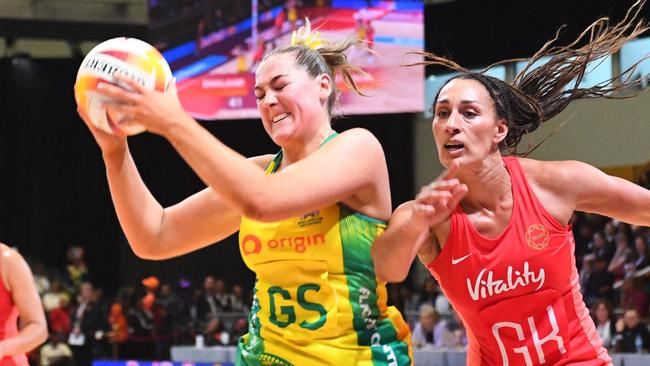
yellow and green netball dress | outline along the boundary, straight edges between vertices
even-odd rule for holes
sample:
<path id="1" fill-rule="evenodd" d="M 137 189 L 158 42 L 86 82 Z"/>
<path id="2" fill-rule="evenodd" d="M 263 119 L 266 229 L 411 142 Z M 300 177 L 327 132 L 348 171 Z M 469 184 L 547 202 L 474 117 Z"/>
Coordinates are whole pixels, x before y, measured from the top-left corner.
<path id="1" fill-rule="evenodd" d="M 271 223 L 265 223 L 243 218 L 240 229 L 240 250 L 246 265 L 257 274 L 252 310 L 249 320 L 249 333 L 240 339 L 237 364 L 254 366 L 261 365 L 412 365 L 409 328 L 395 307 L 386 307 L 386 285 L 376 279 L 370 251 L 374 238 L 384 230 L 386 223 L 363 215 L 337 204 L 301 216 Z M 273 173 L 282 159 L 281 152 L 268 167 L 267 174 Z"/>

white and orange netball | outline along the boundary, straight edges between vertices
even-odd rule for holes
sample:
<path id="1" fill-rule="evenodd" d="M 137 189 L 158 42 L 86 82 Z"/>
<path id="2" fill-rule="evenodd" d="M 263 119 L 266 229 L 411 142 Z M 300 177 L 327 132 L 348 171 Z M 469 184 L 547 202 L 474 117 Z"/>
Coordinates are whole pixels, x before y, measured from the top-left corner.
<path id="1" fill-rule="evenodd" d="M 169 65 L 159 51 L 148 43 L 135 38 L 119 37 L 102 42 L 91 50 L 83 60 L 78 71 L 75 86 L 75 96 L 78 106 L 98 129 L 114 134 L 120 131 L 128 135 L 133 135 L 145 131 L 144 127 L 136 123 L 130 123 L 119 127 L 114 124 L 124 116 L 112 116 L 113 123 L 109 123 L 104 104 L 111 102 L 109 98 L 98 93 L 96 87 L 101 82 L 113 83 L 130 90 L 127 85 L 121 85 L 115 81 L 113 76 L 117 73 L 121 74 L 134 80 L 150 90 L 165 91 L 173 78 Z"/>

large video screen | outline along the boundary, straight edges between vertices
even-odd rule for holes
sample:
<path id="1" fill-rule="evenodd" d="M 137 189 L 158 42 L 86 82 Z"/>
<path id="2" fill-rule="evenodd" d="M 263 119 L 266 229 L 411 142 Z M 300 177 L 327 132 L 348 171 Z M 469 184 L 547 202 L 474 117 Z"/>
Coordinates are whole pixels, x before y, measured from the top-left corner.
<path id="1" fill-rule="evenodd" d="M 337 80 L 337 85 L 342 92 L 338 112 L 346 115 L 361 114 L 423 112 L 424 78 L 424 67 L 402 67 L 404 63 L 413 61 L 413 57 L 404 58 L 403 53 L 410 51 L 422 51 L 424 47 L 423 0 L 383 1 L 327 0 L 301 1 L 292 0 L 226 1 L 212 0 L 197 2 L 188 2 L 169 0 L 150 0 L 151 41 L 163 54 L 169 63 L 176 79 L 179 96 L 184 107 L 194 118 L 205 120 L 258 118 L 254 88 L 254 73 L 263 55 L 275 47 L 290 44 L 292 31 L 303 25 L 305 17 L 309 18 L 313 29 L 318 30 L 323 38 L 333 41 L 344 38 L 357 38 L 364 41 L 347 52 L 350 63 L 362 68 L 371 78 L 359 77 L 356 81 L 363 86 L 366 97 L 347 91 L 341 80 Z"/>

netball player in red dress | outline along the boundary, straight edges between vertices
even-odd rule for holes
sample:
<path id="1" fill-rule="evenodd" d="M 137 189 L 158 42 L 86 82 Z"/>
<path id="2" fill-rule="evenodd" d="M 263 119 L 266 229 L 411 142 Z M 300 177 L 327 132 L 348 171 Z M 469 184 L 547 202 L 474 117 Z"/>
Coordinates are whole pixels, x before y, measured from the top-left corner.
<path id="1" fill-rule="evenodd" d="M 34 283 L 33 277 L 29 268 L 19 253 L 0 243 L 0 366 L 29 366 L 25 353 L 33 349 L 45 341 L 47 337 L 47 327 L 43 308 Z M 22 329 L 18 330 L 18 318 L 20 318 Z"/>
<path id="2" fill-rule="evenodd" d="M 549 48 L 549 44 L 534 56 L 529 65 L 545 55 L 551 60 L 536 70 L 524 69 L 511 84 L 482 74 L 469 71 L 448 60 L 430 55 L 430 62 L 447 66 L 461 73 L 444 85 L 434 100 L 433 133 L 440 160 L 448 171 L 422 190 L 415 200 L 404 204 L 395 211 L 384 234 L 374 241 L 373 256 L 378 276 L 393 282 L 404 280 L 416 253 L 437 280 L 466 327 L 468 335 L 468 365 L 610 365 L 611 361 L 598 335 L 581 296 L 573 253 L 575 244 L 569 223 L 573 210 L 597 213 L 638 225 L 650 226 L 650 191 L 624 180 L 609 176 L 586 164 L 574 161 L 540 161 L 515 157 L 502 157 L 501 150 L 514 150 L 521 137 L 560 112 L 574 99 L 600 96 L 630 85 L 612 83 L 584 89 L 577 87 L 588 63 L 617 51 L 623 43 L 644 31 L 644 25 L 633 22 L 643 2 L 637 2 L 624 21 L 610 28 L 603 19 L 593 24 L 582 35 L 591 34 L 590 42 L 583 47 Z"/>

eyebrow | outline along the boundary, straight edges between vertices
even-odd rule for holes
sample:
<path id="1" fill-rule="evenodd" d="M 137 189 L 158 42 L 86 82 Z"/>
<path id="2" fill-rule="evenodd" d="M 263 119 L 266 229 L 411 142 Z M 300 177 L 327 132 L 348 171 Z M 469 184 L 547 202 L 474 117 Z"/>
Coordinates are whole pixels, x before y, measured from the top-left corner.
<path id="1" fill-rule="evenodd" d="M 462 104 L 477 104 L 481 105 L 481 103 L 477 100 L 463 100 L 459 103 Z M 450 104 L 449 100 L 445 99 L 441 99 L 443 100 L 438 100 L 436 104 Z"/>
<path id="2" fill-rule="evenodd" d="M 270 84 L 274 82 L 278 79 L 285 76 L 288 76 L 288 74 L 280 74 L 275 76 L 269 81 L 269 85 Z M 255 90 L 262 89 L 262 85 L 258 84 L 254 87 Z"/>

